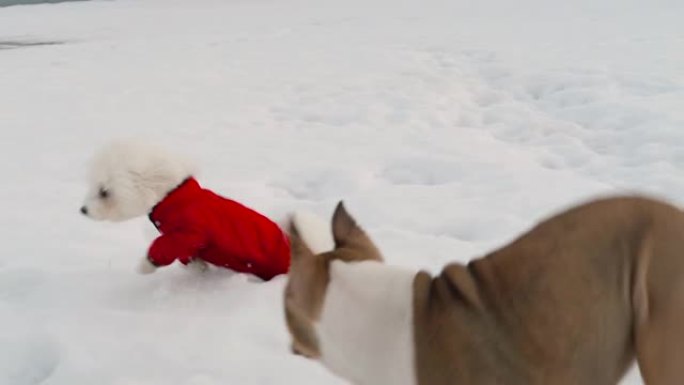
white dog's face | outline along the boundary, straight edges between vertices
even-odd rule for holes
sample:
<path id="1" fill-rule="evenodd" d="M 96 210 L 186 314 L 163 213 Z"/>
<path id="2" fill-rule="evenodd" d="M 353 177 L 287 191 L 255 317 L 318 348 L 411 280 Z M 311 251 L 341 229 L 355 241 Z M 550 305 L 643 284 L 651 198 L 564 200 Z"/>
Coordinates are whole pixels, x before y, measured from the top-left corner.
<path id="1" fill-rule="evenodd" d="M 186 178 L 191 175 L 191 170 L 187 163 L 158 149 L 131 142 L 117 142 L 109 145 L 96 155 L 90 166 L 89 181 L 89 189 L 81 210 L 84 215 L 96 220 L 121 221 L 148 214 L 151 209 L 170 191 L 181 183 Z"/>

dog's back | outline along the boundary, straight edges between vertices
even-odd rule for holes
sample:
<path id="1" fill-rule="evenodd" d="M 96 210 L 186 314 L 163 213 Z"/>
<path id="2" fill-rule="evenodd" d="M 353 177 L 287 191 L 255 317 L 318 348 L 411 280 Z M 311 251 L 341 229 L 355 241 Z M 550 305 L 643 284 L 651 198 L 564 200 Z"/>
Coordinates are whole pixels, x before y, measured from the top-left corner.
<path id="1" fill-rule="evenodd" d="M 615 198 L 593 202 L 568 211 L 543 222 L 509 245 L 465 266 L 451 264 L 435 279 L 421 273 L 415 280 L 414 316 L 418 382 L 422 384 L 467 384 L 548 385 L 578 384 L 615 385 L 633 360 L 635 349 L 647 384 L 680 384 L 684 373 L 678 366 L 684 361 L 684 347 L 679 342 L 684 335 L 684 215 L 678 209 L 663 203 L 641 198 Z"/>

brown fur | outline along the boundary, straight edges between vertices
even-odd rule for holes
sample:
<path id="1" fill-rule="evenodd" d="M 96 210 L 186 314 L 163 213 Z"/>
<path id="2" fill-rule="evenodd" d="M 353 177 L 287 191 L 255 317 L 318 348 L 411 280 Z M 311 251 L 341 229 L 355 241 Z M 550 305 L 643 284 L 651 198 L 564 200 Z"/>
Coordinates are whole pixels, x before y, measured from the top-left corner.
<path id="1" fill-rule="evenodd" d="M 684 214 L 677 208 L 655 200 L 627 197 L 600 200 L 579 206 L 546 220 L 510 244 L 466 265 L 454 264 L 447 266 L 436 278 L 419 272 L 414 281 L 414 329 L 417 384 L 426 385 L 616 385 L 636 356 L 646 385 L 678 385 L 684 382 Z M 328 265 L 331 259 L 350 261 L 376 258 L 380 255 L 365 234 L 357 232 L 350 216 L 340 221 L 334 235 L 355 234 L 354 241 L 342 240 L 340 250 L 316 258 L 293 241 L 293 265 L 286 296 L 286 309 L 306 320 L 304 329 L 319 317 L 329 277 Z M 302 333 L 293 316 L 287 319 L 297 350 L 318 353 L 314 331 Z"/>
<path id="2" fill-rule="evenodd" d="M 511 244 L 465 266 L 456 264 L 446 267 L 441 275 L 433 278 L 421 273 L 415 280 L 415 333 L 418 380 L 421 385 L 469 384 L 544 385 L 616 385 L 636 355 L 647 385 L 672 385 L 684 383 L 684 237 L 684 216 L 680 210 L 666 204 L 642 198 L 616 198 L 598 201 L 577 207 L 543 222 Z"/>

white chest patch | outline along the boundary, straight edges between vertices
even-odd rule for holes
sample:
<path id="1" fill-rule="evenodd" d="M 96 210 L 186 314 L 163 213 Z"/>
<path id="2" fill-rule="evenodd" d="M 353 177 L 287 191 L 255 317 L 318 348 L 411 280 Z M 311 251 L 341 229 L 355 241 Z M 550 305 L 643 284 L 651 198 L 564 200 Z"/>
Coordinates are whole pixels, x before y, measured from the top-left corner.
<path id="1" fill-rule="evenodd" d="M 416 272 L 393 267 L 371 261 L 352 263 L 335 261 L 331 263 L 330 280 L 320 322 L 316 328 L 321 345 L 321 362 L 334 372 L 358 385 L 416 385 L 413 332 L 413 282 Z"/>

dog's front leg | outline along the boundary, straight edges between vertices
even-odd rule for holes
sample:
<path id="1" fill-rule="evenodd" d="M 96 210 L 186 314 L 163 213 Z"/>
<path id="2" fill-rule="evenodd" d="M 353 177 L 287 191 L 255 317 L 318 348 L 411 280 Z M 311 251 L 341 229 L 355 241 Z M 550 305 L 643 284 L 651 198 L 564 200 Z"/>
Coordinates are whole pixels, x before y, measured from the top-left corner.
<path id="1" fill-rule="evenodd" d="M 209 267 L 208 263 L 201 259 L 197 258 L 192 258 L 185 266 L 186 268 L 191 271 L 195 273 L 202 273 L 208 270 L 210 268 Z"/>
<path id="2" fill-rule="evenodd" d="M 140 262 L 137 268 L 138 273 L 146 275 L 151 274 L 155 272 L 157 268 L 157 266 L 152 263 L 149 259 L 150 258 L 144 257 Z"/>

